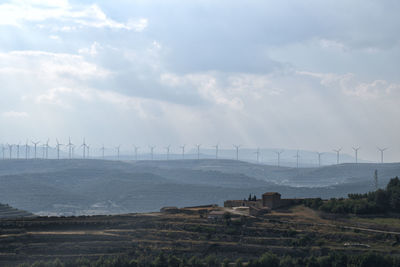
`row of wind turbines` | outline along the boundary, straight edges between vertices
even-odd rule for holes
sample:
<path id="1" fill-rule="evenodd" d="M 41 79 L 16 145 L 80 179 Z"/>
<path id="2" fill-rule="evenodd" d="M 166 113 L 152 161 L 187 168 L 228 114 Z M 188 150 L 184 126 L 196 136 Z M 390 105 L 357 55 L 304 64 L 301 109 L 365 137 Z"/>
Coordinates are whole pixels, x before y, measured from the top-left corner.
<path id="1" fill-rule="evenodd" d="M 28 139 L 24 145 L 18 144 L 12 144 L 2 145 L 2 149 L 3 159 L 6 159 L 6 151 L 8 147 L 9 159 L 28 159 L 32 158 L 30 155 L 31 151 L 29 150 L 33 149 L 33 158 L 36 159 L 40 158 L 45 159 L 49 159 L 49 148 L 56 149 L 57 159 L 60 159 L 61 148 L 64 147 L 68 148 L 68 158 L 71 159 L 75 158 L 75 149 L 78 148 L 82 149 L 82 158 L 85 159 L 90 158 L 90 149 L 91 147 L 84 138 L 82 144 L 77 146 L 71 142 L 71 138 L 69 138 L 67 144 L 61 144 L 57 138 L 54 146 L 49 146 L 50 140 L 49 138 L 45 143 L 41 144 L 40 141 L 29 140 Z M 285 152 L 284 150 L 277 150 L 273 152 L 277 155 L 277 166 L 281 166 L 281 154 Z M 381 163 L 384 163 L 384 152 L 388 149 L 387 147 L 383 148 L 377 147 L 377 149 L 381 155 Z M 234 143 L 233 148 L 235 150 L 236 160 L 239 160 L 239 152 L 242 145 L 235 145 Z M 148 146 L 151 161 L 154 159 L 154 152 L 157 146 Z M 181 158 L 185 160 L 185 150 L 188 146 L 185 144 L 179 147 L 181 154 Z M 255 161 L 260 162 L 261 151 L 259 147 L 253 152 L 256 156 Z M 200 159 L 201 151 L 201 144 L 197 144 L 193 147 L 196 149 L 197 159 Z M 120 155 L 121 145 L 114 147 L 115 151 L 115 157 L 120 161 Z M 215 159 L 219 159 L 219 153 L 220 145 L 218 144 L 210 147 L 215 148 Z M 166 159 L 170 160 L 171 145 L 164 147 L 166 154 Z M 135 160 L 138 160 L 138 154 L 140 147 L 134 145 L 133 148 L 134 156 Z M 355 163 L 358 163 L 358 156 L 360 147 L 352 147 L 355 154 Z M 333 149 L 337 156 L 337 164 L 340 164 L 340 154 L 342 147 L 337 149 Z M 318 166 L 321 167 L 322 156 L 326 153 L 320 152 L 316 152 L 318 159 Z M 296 167 L 299 168 L 300 153 L 298 149 L 294 158 L 296 158 Z M 100 148 L 101 154 L 101 158 L 105 160 L 105 154 L 106 148 L 104 145 Z M 38 157 L 38 148 L 42 148 L 42 155 Z M 21 148 L 24 148 L 25 155 L 21 156 Z M 13 150 L 15 152 L 13 158 Z"/>

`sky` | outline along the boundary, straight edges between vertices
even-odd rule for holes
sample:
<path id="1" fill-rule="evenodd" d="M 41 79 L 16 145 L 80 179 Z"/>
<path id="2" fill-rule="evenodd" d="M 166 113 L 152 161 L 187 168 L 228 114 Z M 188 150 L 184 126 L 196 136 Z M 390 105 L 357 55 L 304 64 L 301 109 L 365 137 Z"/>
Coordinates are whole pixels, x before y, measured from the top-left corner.
<path id="1" fill-rule="evenodd" d="M 368 0 L 242 1 L 236 0 L 168 1 L 138 0 L 90 1 L 56 0 L 11 0 L 0 2 L 0 105 L 1 143 L 25 143 L 26 139 L 45 141 L 49 137 L 54 146 L 56 138 L 66 143 L 70 135 L 74 143 L 82 142 L 83 136 L 93 146 L 115 146 L 121 144 L 127 149 L 134 144 L 144 147 L 154 145 L 159 148 L 171 144 L 174 150 L 181 144 L 211 146 L 219 143 L 221 147 L 232 148 L 232 144 L 239 144 L 245 147 L 300 149 L 315 151 L 331 151 L 343 146 L 343 152 L 352 154 L 352 147 L 360 146 L 359 158 L 378 160 L 377 147 L 390 147 L 385 153 L 386 161 L 400 161 L 400 34 L 399 0 Z"/>

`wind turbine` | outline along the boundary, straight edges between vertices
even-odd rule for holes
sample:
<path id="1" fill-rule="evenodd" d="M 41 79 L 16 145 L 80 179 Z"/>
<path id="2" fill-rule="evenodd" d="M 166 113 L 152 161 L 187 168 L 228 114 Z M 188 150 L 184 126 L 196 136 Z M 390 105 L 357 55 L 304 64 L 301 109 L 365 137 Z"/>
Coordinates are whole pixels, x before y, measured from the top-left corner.
<path id="1" fill-rule="evenodd" d="M 236 150 L 236 159 L 238 162 L 239 158 L 239 149 L 241 145 L 233 145 L 233 146 Z"/>
<path id="2" fill-rule="evenodd" d="M 72 153 L 73 143 L 72 144 L 71 139 L 69 136 L 69 141 L 67 145 L 69 149 L 69 159 L 73 158 L 72 157 Z"/>
<path id="3" fill-rule="evenodd" d="M 30 155 L 29 156 L 30 152 L 30 148 L 28 144 L 28 140 L 26 141 L 25 150 L 25 157 L 27 161 L 28 159 Z"/>
<path id="4" fill-rule="evenodd" d="M 185 159 L 185 147 L 186 145 L 185 144 L 179 147 L 182 149 L 182 159 Z"/>
<path id="5" fill-rule="evenodd" d="M 340 149 L 333 149 L 333 151 L 337 153 L 337 164 L 339 164 L 339 161 L 340 153 L 342 149 L 343 148 L 338 148 Z"/>
<path id="6" fill-rule="evenodd" d="M 253 152 L 256 154 L 257 158 L 257 163 L 259 163 L 260 149 L 261 148 L 257 148 L 256 152 Z"/>
<path id="7" fill-rule="evenodd" d="M 5 148 L 3 144 L 2 146 L 2 150 L 3 160 L 5 160 Z"/>
<path id="8" fill-rule="evenodd" d="M 83 159 L 87 158 L 86 157 L 86 150 L 87 144 L 86 146 L 85 137 L 83 140 L 83 144 L 80 146 L 83 147 Z"/>
<path id="9" fill-rule="evenodd" d="M 50 139 L 48 139 L 46 143 L 46 159 L 48 159 L 48 150 L 50 146 L 49 145 Z"/>
<path id="10" fill-rule="evenodd" d="M 20 143 L 19 143 L 16 145 L 17 149 L 17 159 L 19 159 L 20 155 Z"/>
<path id="11" fill-rule="evenodd" d="M 138 146 L 134 146 L 135 156 L 135 161 L 139 160 L 138 159 L 138 151 L 140 147 Z"/>
<path id="12" fill-rule="evenodd" d="M 87 151 L 87 157 L 89 160 L 90 156 L 90 145 L 88 144 L 86 145 Z"/>
<path id="13" fill-rule="evenodd" d="M 384 151 L 385 151 L 389 148 L 385 147 L 387 148 L 381 148 L 377 147 L 378 151 L 379 150 L 381 154 L 381 163 L 384 163 Z"/>
<path id="14" fill-rule="evenodd" d="M 46 144 L 42 144 L 42 159 L 46 159 L 45 158 Z"/>
<path id="15" fill-rule="evenodd" d="M 149 146 L 150 150 L 151 158 L 152 161 L 154 157 L 154 150 L 155 146 Z"/>
<path id="16" fill-rule="evenodd" d="M 72 151 L 72 158 L 74 158 L 74 155 L 75 145 L 72 145 L 71 149 Z"/>
<path id="17" fill-rule="evenodd" d="M 278 167 L 280 167 L 280 158 L 281 154 L 285 151 L 281 150 L 279 151 L 275 151 L 276 155 L 277 153 L 278 161 Z"/>
<path id="18" fill-rule="evenodd" d="M 355 155 L 355 162 L 357 165 L 358 161 L 358 149 L 359 151 L 360 147 L 352 147 L 353 151 L 354 149 Z"/>
<path id="19" fill-rule="evenodd" d="M 297 152 L 295 156 L 294 156 L 296 159 L 296 167 L 298 170 L 299 166 L 299 161 L 300 155 L 299 154 L 299 150 L 297 150 Z"/>
<path id="20" fill-rule="evenodd" d="M 217 144 L 214 146 L 216 150 L 215 159 L 218 159 L 219 148 L 219 144 Z"/>
<path id="21" fill-rule="evenodd" d="M 34 159 L 38 158 L 37 157 L 37 145 L 41 142 L 37 141 L 39 142 L 33 142 L 32 140 L 32 142 L 34 146 Z"/>
<path id="22" fill-rule="evenodd" d="M 325 153 L 320 152 L 316 152 L 318 156 L 318 166 L 321 167 L 321 156 Z"/>
<path id="23" fill-rule="evenodd" d="M 117 158 L 119 161 L 120 157 L 120 149 L 121 145 L 120 145 L 116 147 L 117 154 Z"/>
<path id="24" fill-rule="evenodd" d="M 169 160 L 170 153 L 170 149 L 171 145 L 169 145 L 165 147 L 167 154 L 167 160 Z"/>
<path id="25" fill-rule="evenodd" d="M 200 150 L 201 144 L 198 144 L 196 145 L 197 149 L 197 158 L 199 161 L 200 157 Z"/>
<path id="26" fill-rule="evenodd" d="M 12 151 L 13 145 L 11 144 L 7 144 L 9 148 L 9 153 L 10 161 L 12 158 Z"/>
<path id="27" fill-rule="evenodd" d="M 105 155 L 105 149 L 104 144 L 103 144 L 100 150 L 102 151 L 102 158 L 104 161 Z"/>
<path id="28" fill-rule="evenodd" d="M 56 144 L 57 152 L 57 158 L 59 161 L 60 157 L 60 146 L 64 144 L 59 143 L 58 139 L 56 139 L 57 146 Z"/>

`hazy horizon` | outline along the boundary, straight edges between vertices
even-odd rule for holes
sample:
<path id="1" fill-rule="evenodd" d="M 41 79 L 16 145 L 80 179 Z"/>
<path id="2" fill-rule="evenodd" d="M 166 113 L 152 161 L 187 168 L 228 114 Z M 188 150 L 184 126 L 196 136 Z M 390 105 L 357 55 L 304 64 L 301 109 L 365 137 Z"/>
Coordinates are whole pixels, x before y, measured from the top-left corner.
<path id="1" fill-rule="evenodd" d="M 232 149 L 232 144 L 240 144 L 248 148 L 278 148 L 328 152 L 343 146 L 343 153 L 354 155 L 352 147 L 361 147 L 358 158 L 373 161 L 381 159 L 376 147 L 390 147 L 385 153 L 385 162 L 400 162 L 400 125 L 397 121 L 400 116 L 400 78 L 398 65 L 400 52 L 398 1 L 310 1 L 304 2 L 276 1 L 125 1 L 11 0 L 0 3 L 0 66 L 1 96 L 0 121 L 2 128 L 0 143 L 25 143 L 26 139 L 44 142 L 50 137 L 53 147 L 57 137 L 64 145 L 71 135 L 75 144 L 81 144 L 84 136 L 91 145 L 114 147 L 120 144 L 126 147 L 156 145 L 161 152 L 169 143 L 175 147 L 175 153 L 179 153 L 177 147 L 183 144 L 193 147 L 196 143 L 209 146 L 220 143 L 222 147 Z"/>

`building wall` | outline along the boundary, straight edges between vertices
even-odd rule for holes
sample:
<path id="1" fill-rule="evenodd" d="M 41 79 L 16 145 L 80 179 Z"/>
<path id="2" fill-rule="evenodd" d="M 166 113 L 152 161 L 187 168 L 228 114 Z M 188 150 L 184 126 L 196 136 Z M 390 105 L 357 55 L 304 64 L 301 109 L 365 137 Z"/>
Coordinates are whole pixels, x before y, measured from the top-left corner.
<path id="1" fill-rule="evenodd" d="M 281 199 L 279 194 L 272 194 L 270 195 L 263 195 L 262 202 L 263 206 L 272 209 L 276 208 L 281 206 Z"/>
<path id="2" fill-rule="evenodd" d="M 262 201 L 261 199 L 256 201 L 240 200 L 228 200 L 224 202 L 224 207 L 230 208 L 237 207 L 242 207 L 240 206 L 247 207 L 256 207 L 260 208 L 263 206 Z"/>

